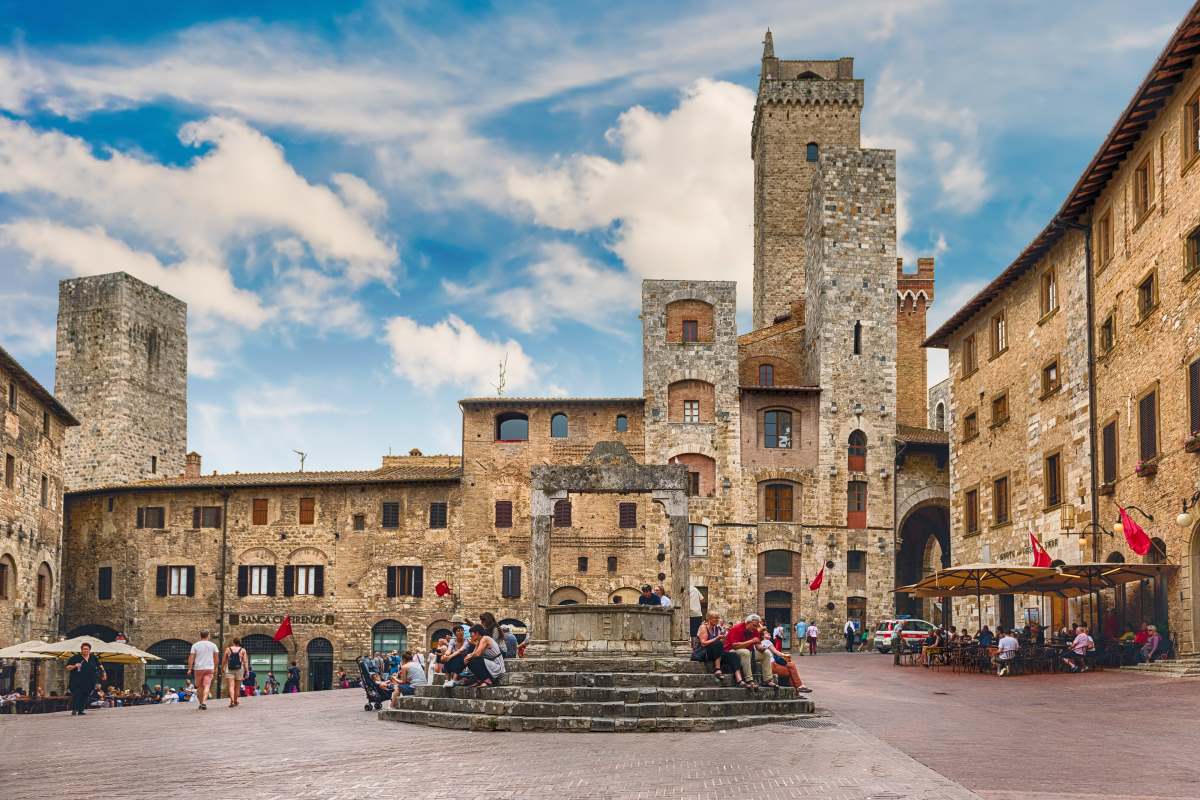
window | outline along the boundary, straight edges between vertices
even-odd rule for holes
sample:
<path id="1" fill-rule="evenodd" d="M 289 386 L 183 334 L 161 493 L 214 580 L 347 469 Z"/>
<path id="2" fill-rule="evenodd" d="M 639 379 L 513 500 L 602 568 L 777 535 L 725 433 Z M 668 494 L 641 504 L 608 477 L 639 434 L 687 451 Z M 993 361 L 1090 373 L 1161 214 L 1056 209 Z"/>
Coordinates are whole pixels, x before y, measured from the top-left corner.
<path id="1" fill-rule="evenodd" d="M 36 578 L 36 595 L 35 602 L 37 608 L 46 608 L 49 602 L 50 586 L 50 580 L 48 572 L 44 565 L 39 571 Z"/>
<path id="2" fill-rule="evenodd" d="M 1109 314 L 1101 324 L 1099 338 L 1099 342 L 1102 353 L 1106 354 L 1112 351 L 1115 345 L 1115 312 Z"/>
<path id="3" fill-rule="evenodd" d="M 945 431 L 946 426 L 945 413 L 945 407 L 944 403 L 940 402 L 936 405 L 935 412 L 935 428 L 940 431 Z"/>
<path id="4" fill-rule="evenodd" d="M 400 527 L 400 502 L 383 502 L 381 508 L 381 527 L 387 529 L 394 529 Z"/>
<path id="5" fill-rule="evenodd" d="M 686 423 L 700 423 L 700 404 L 698 400 L 683 400 L 683 421 Z"/>
<path id="6" fill-rule="evenodd" d="M 1183 157 L 1185 163 L 1196 157 L 1200 152 L 1200 90 L 1186 102 L 1184 107 L 1182 131 L 1183 143 Z"/>
<path id="7" fill-rule="evenodd" d="M 1044 462 L 1044 499 L 1046 508 L 1052 508 L 1059 505 L 1063 502 L 1063 490 L 1061 454 L 1053 453 L 1046 456 Z"/>
<path id="8" fill-rule="evenodd" d="M 862 355 L 862 324 L 860 321 L 856 321 L 853 330 L 853 355 Z"/>
<path id="9" fill-rule="evenodd" d="M 791 522 L 793 518 L 793 487 L 789 484 L 768 484 L 764 487 L 763 520 L 774 522 Z"/>
<path id="10" fill-rule="evenodd" d="M 1155 273 L 1152 272 L 1139 283 L 1137 293 L 1139 319 L 1145 319 L 1153 310 L 1157 303 L 1157 289 L 1155 277 Z"/>
<path id="11" fill-rule="evenodd" d="M 1134 218 L 1138 223 L 1150 211 L 1153 199 L 1152 155 L 1148 155 L 1135 170 L 1133 178 L 1133 185 L 1132 189 Z"/>
<path id="12" fill-rule="evenodd" d="M 165 528 L 165 509 L 162 507 L 138 507 L 136 514 L 136 528 L 161 529 Z"/>
<path id="13" fill-rule="evenodd" d="M 859 550 L 847 550 L 847 572 L 853 574 L 865 574 L 866 570 L 866 552 Z"/>
<path id="14" fill-rule="evenodd" d="M 763 430 L 764 435 L 763 444 L 764 448 L 779 449 L 786 449 L 792 447 L 792 415 L 789 411 L 773 410 L 764 413 Z"/>
<path id="15" fill-rule="evenodd" d="M 1114 241 L 1111 209 L 1100 217 L 1095 227 L 1095 252 L 1097 263 L 1102 267 L 1111 260 L 1114 250 L 1113 245 Z"/>
<path id="16" fill-rule="evenodd" d="M 855 430 L 850 435 L 848 439 L 848 470 L 851 472 L 866 472 L 867 438 L 865 433 L 860 430 Z"/>
<path id="17" fill-rule="evenodd" d="M 819 148 L 818 144 L 814 142 L 811 142 L 806 145 L 806 160 L 809 162 L 815 162 L 818 160 L 819 152 Z"/>
<path id="18" fill-rule="evenodd" d="M 761 364 L 758 370 L 758 384 L 761 386 L 774 386 L 774 367 L 770 364 Z"/>
<path id="19" fill-rule="evenodd" d="M 1057 288 L 1057 284 L 1055 271 L 1051 269 L 1046 271 L 1041 278 L 1041 290 L 1040 294 L 1041 306 L 1041 313 L 1043 317 L 1047 316 L 1056 310 L 1058 306 Z"/>
<path id="20" fill-rule="evenodd" d="M 407 649 L 407 627 L 396 620 L 388 619 L 379 622 L 372 627 L 372 651 L 384 653 L 394 652 L 401 653 Z M 257 668 L 258 675 L 265 674 L 263 669 Z M 254 667 L 255 656 L 251 655 L 251 663 Z M 280 673 L 277 667 L 276 673 L 277 677 Z M 286 663 L 283 671 L 286 672 Z"/>
<path id="21" fill-rule="evenodd" d="M 157 472 L 157 456 L 150 456 L 150 461 L 149 472 L 156 474 Z"/>
<path id="22" fill-rule="evenodd" d="M 623 529 L 637 528 L 637 504 L 630 502 L 619 503 L 618 516 L 619 527 Z"/>
<path id="23" fill-rule="evenodd" d="M 48 507 L 49 497 L 49 484 L 48 477 L 43 473 L 40 480 L 40 498 L 39 500 L 40 506 L 44 508 Z"/>
<path id="24" fill-rule="evenodd" d="M 1103 427 L 1101 437 L 1102 461 L 1102 484 L 1115 484 L 1118 471 L 1118 434 L 1117 421 L 1113 420 Z"/>
<path id="25" fill-rule="evenodd" d="M 867 516 L 867 483 L 863 481 L 849 481 L 847 485 L 847 526 L 851 528 L 865 528 Z"/>
<path id="26" fill-rule="evenodd" d="M 222 508 L 218 506 L 210 507 L 193 507 L 193 522 L 192 526 L 194 529 L 205 528 L 217 528 L 221 526 L 221 516 Z"/>
<path id="27" fill-rule="evenodd" d="M 496 425 L 495 440 L 502 442 L 528 441 L 528 416 L 519 412 L 508 412 L 496 416 Z"/>
<path id="28" fill-rule="evenodd" d="M 268 514 L 269 504 L 267 499 L 263 498 L 257 498 L 252 500 L 252 525 L 266 525 L 268 522 Z"/>
<path id="29" fill-rule="evenodd" d="M 8 388 L 8 405 L 10 409 L 15 410 L 17 409 L 17 388 L 15 382 L 10 381 Z"/>
<path id="30" fill-rule="evenodd" d="M 551 417 L 550 434 L 552 438 L 568 438 L 568 418 L 566 414 L 562 413 L 556 413 Z"/>
<path id="31" fill-rule="evenodd" d="M 1009 488 L 1007 475 L 993 480 L 993 525 L 1007 524 L 1010 520 L 1009 511 Z"/>
<path id="32" fill-rule="evenodd" d="M 586 573 L 588 570 L 588 557 L 584 556 L 580 556 L 577 560 L 577 570 L 582 573 Z"/>
<path id="33" fill-rule="evenodd" d="M 961 361 L 962 371 L 962 376 L 965 377 L 975 372 L 977 368 L 976 343 L 975 335 L 971 334 L 964 338 L 962 348 L 962 357 Z"/>
<path id="34" fill-rule="evenodd" d="M 618 560 L 616 556 L 608 556 L 607 559 L 607 571 L 610 573 L 616 573 L 618 568 Z"/>
<path id="35" fill-rule="evenodd" d="M 48 411 L 43 411 L 42 416 L 42 433 L 48 437 L 51 435 L 51 419 Z"/>
<path id="36" fill-rule="evenodd" d="M 406 566 L 388 566 L 387 571 L 387 597 L 423 597 L 423 566 Z"/>
<path id="37" fill-rule="evenodd" d="M 352 529 L 355 531 L 364 531 L 366 527 L 366 518 L 365 514 L 360 513 L 352 515 Z"/>
<path id="38" fill-rule="evenodd" d="M 997 426 L 1008 420 L 1009 416 L 1008 402 L 1006 392 L 993 398 L 991 406 L 991 426 Z"/>
<path id="39" fill-rule="evenodd" d="M 429 528 L 434 529 L 443 529 L 447 527 L 448 508 L 446 502 L 432 502 L 429 508 Z"/>
<path id="40" fill-rule="evenodd" d="M 572 526 L 572 508 L 571 501 L 566 499 L 561 499 L 555 502 L 553 509 L 553 526 L 556 527 L 568 528 Z"/>
<path id="41" fill-rule="evenodd" d="M 114 511 L 115 499 L 111 496 L 107 498 L 107 512 L 111 513 Z"/>
<path id="42" fill-rule="evenodd" d="M 167 566 L 157 566 L 156 573 L 156 596 L 195 596 L 195 566 Z"/>
<path id="43" fill-rule="evenodd" d="M 1058 391 L 1061 387 L 1061 381 L 1057 359 L 1050 362 L 1043 367 L 1041 377 L 1042 397 L 1044 398 Z"/>
<path id="44" fill-rule="evenodd" d="M 689 524 L 690 555 L 694 557 L 703 557 L 708 555 L 709 551 L 708 527 L 701 524 Z"/>
<path id="45" fill-rule="evenodd" d="M 963 419 L 963 442 L 968 441 L 974 438 L 978 435 L 978 418 L 977 413 L 973 411 L 965 415 Z"/>
<path id="46" fill-rule="evenodd" d="M 1138 403 L 1139 460 L 1148 461 L 1156 458 L 1158 454 L 1157 441 L 1157 391 L 1151 391 L 1141 398 Z"/>
<path id="47" fill-rule="evenodd" d="M 682 321 L 682 331 L 681 336 L 683 342 L 690 343 L 698 342 L 698 320 L 686 319 Z"/>
<path id="48" fill-rule="evenodd" d="M 324 567 L 319 565 L 290 565 L 285 567 L 285 596 L 323 596 L 324 580 Z"/>
<path id="49" fill-rule="evenodd" d="M 1189 433 L 1194 434 L 1200 433 L 1200 358 L 1189 364 L 1188 369 L 1189 425 Z"/>
<path id="50" fill-rule="evenodd" d="M 979 514 L 978 489 L 969 489 L 964 494 L 964 506 L 965 526 L 967 533 L 974 533 L 979 531 Z"/>
<path id="51" fill-rule="evenodd" d="M 111 566 L 103 566 L 98 569 L 97 592 L 97 600 L 108 600 L 112 599 L 112 590 L 113 570 Z"/>
<path id="52" fill-rule="evenodd" d="M 312 525 L 315 521 L 315 498 L 307 497 L 303 497 L 299 499 L 298 516 L 298 523 L 301 525 Z"/>
<path id="53" fill-rule="evenodd" d="M 238 596 L 276 596 L 276 567 L 272 565 L 240 565 L 238 569 Z"/>
<path id="54" fill-rule="evenodd" d="M 16 469 L 15 468 L 15 458 L 10 454 L 5 454 L 5 467 L 4 482 L 7 489 L 14 489 Z"/>
<path id="55" fill-rule="evenodd" d="M 697 497 L 701 495 L 700 484 L 700 473 L 696 471 L 691 471 L 689 470 L 687 474 L 688 478 L 688 496 Z"/>
<path id="56" fill-rule="evenodd" d="M 7 560 L 0 560 L 0 599 L 10 599 L 9 586 L 10 567 Z"/>
<path id="57" fill-rule="evenodd" d="M 1200 226 L 1192 231 L 1185 239 L 1185 274 L 1190 274 L 1200 268 Z"/>
<path id="58" fill-rule="evenodd" d="M 793 573 L 793 552 L 786 550 L 770 550 L 763 553 L 763 561 L 764 575 L 768 577 L 790 577 Z"/>
<path id="59" fill-rule="evenodd" d="M 502 500 L 495 501 L 495 527 L 500 528 L 511 528 L 513 524 L 512 505 L 512 501 Z"/>
<path id="60" fill-rule="evenodd" d="M 995 357 L 1004 352 L 1007 348 L 1007 332 L 1006 311 L 1001 311 L 992 317 L 991 326 L 991 356 Z"/>
<path id="61" fill-rule="evenodd" d="M 519 598 L 521 595 L 521 566 L 506 566 L 502 568 L 502 587 L 501 596 L 504 598 Z"/>
<path id="62" fill-rule="evenodd" d="M 626 415 L 617 415 L 615 422 L 615 428 L 616 432 L 623 433 L 628 431 L 628 419 Z"/>

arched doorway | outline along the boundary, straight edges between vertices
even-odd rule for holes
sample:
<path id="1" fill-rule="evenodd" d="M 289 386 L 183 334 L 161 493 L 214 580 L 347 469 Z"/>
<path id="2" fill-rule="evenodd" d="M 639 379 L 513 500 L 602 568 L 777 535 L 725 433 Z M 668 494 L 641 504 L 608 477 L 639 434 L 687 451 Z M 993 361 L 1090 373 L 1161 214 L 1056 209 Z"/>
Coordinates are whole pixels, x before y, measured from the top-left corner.
<path id="1" fill-rule="evenodd" d="M 939 498 L 930 500 L 912 510 L 904 520 L 900 528 L 901 541 L 896 566 L 897 585 L 905 585 L 917 582 L 939 568 L 948 567 L 952 565 L 948 505 L 944 499 Z M 896 612 L 937 623 L 951 624 L 952 607 L 947 599 L 943 608 L 936 598 L 924 599 L 897 593 L 896 598 Z M 974 601 L 969 599 L 970 606 L 974 607 Z M 977 620 L 973 623 L 978 630 Z"/>
<path id="2" fill-rule="evenodd" d="M 270 636 L 259 634 L 254 634 L 242 638 L 242 645 L 249 655 L 250 669 L 255 672 L 257 683 L 261 686 L 272 672 L 281 687 L 286 682 L 289 663 L 289 654 L 285 647 Z"/>
<path id="3" fill-rule="evenodd" d="M 442 619 L 430 622 L 426 629 L 427 633 L 426 639 L 431 648 L 435 642 L 443 636 L 452 637 L 454 625 L 450 620 Z"/>
<path id="4" fill-rule="evenodd" d="M 1191 537 L 1189 566 L 1191 594 L 1192 634 L 1192 653 L 1200 653 L 1200 523 L 1196 524 Z"/>
<path id="5" fill-rule="evenodd" d="M 331 642 L 324 638 L 315 638 L 308 643 L 306 650 L 308 663 L 308 683 L 310 691 L 319 691 L 331 689 L 333 676 L 333 648 Z"/>
<path id="6" fill-rule="evenodd" d="M 375 624 L 372 628 L 372 652 L 388 653 L 394 650 L 399 653 L 406 649 L 407 641 L 407 630 L 405 625 L 393 619 L 386 619 Z"/>
<path id="7" fill-rule="evenodd" d="M 576 587 L 570 586 L 557 588 L 551 593 L 549 601 L 551 606 L 571 605 L 587 603 L 586 593 Z"/>
<path id="8" fill-rule="evenodd" d="M 506 625 L 510 626 L 510 630 L 516 638 L 519 645 L 524 642 L 528 634 L 528 627 L 526 622 L 515 618 L 506 618 L 499 620 L 501 625 Z"/>
<path id="9" fill-rule="evenodd" d="M 791 592 L 779 590 L 765 592 L 764 601 L 764 621 L 768 631 L 773 631 L 776 626 L 782 625 L 784 629 L 783 644 L 784 648 L 790 648 L 790 639 L 792 631 L 792 608 L 793 596 Z"/>
<path id="10" fill-rule="evenodd" d="M 104 642 L 109 643 L 115 642 L 119 632 L 110 627 L 97 624 L 89 624 L 77 627 L 68 632 L 67 638 L 74 638 L 80 636 L 89 636 L 99 639 Z M 105 662 L 105 669 L 108 679 L 107 685 L 119 688 L 124 688 L 125 676 L 124 671 L 125 665 Z"/>
<path id="11" fill-rule="evenodd" d="M 191 643 L 178 639 L 168 639 L 157 642 L 146 648 L 148 652 L 162 659 L 162 661 L 148 662 L 145 667 L 145 682 L 152 690 L 157 686 L 175 688 L 182 688 L 187 682 L 186 670 L 188 657 L 191 649 Z"/>

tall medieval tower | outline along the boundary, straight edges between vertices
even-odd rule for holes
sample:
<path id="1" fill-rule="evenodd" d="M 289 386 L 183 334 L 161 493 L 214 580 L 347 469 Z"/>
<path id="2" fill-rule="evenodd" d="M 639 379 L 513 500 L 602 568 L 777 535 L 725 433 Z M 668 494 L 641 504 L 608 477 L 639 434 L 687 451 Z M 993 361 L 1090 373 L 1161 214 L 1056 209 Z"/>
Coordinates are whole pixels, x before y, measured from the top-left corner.
<path id="1" fill-rule="evenodd" d="M 68 429 L 64 452 L 64 478 L 67 491 L 138 481 L 157 476 L 177 476 L 184 472 L 187 428 L 187 312 L 185 303 L 127 274 L 122 272 L 60 281 L 57 333 L 56 395 L 80 419 L 80 427 Z"/>

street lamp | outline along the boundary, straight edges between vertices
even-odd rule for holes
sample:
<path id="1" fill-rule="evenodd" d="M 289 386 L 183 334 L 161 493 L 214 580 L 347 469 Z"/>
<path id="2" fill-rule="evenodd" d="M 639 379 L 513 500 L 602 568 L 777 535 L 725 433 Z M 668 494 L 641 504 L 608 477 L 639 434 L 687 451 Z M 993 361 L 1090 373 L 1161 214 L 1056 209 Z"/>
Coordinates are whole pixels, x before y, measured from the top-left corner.
<path id="1" fill-rule="evenodd" d="M 1130 505 L 1124 507 L 1126 512 L 1135 511 L 1142 515 L 1147 521 L 1152 522 L 1154 521 L 1154 517 L 1138 507 Z M 1124 528 L 1123 523 L 1120 517 L 1114 522 L 1112 529 L 1115 534 L 1124 534 Z"/>
<path id="2" fill-rule="evenodd" d="M 1194 521 L 1194 515 L 1189 511 L 1200 504 L 1200 491 L 1196 491 L 1191 498 L 1182 500 L 1182 510 L 1176 519 L 1178 525 L 1185 528 L 1190 528 Z"/>
<path id="3" fill-rule="evenodd" d="M 1111 537 L 1115 536 L 1113 532 L 1104 528 L 1100 525 L 1094 522 L 1089 522 L 1080 529 L 1079 534 L 1079 545 L 1081 549 L 1086 547 L 1088 535 L 1098 537 L 1104 535 Z"/>

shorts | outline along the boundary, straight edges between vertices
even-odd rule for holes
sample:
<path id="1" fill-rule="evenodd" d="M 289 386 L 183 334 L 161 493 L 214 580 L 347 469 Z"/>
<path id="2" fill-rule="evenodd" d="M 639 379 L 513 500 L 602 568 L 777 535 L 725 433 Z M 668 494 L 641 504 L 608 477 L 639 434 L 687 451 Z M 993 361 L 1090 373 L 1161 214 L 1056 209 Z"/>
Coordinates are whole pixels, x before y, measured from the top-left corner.
<path id="1" fill-rule="evenodd" d="M 214 672 L 213 669 L 198 669 L 194 671 L 197 688 L 210 688 Z"/>
<path id="2" fill-rule="evenodd" d="M 225 679 L 234 679 L 240 682 L 245 678 L 245 666 L 240 666 L 238 667 L 227 667 L 225 674 Z"/>

